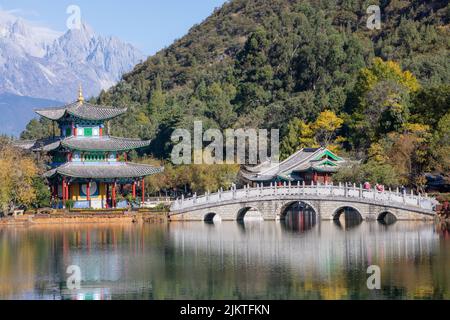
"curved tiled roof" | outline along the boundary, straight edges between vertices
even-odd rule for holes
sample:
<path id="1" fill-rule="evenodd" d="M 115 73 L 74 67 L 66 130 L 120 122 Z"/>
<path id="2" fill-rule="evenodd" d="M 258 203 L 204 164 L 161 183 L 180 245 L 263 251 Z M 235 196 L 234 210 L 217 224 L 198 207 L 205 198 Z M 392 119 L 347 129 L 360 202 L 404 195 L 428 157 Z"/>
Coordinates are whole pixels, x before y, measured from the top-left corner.
<path id="1" fill-rule="evenodd" d="M 87 151 L 126 151 L 141 148 L 150 145 L 151 141 L 144 141 L 137 139 L 121 138 L 106 136 L 101 137 L 70 137 L 63 140 L 61 144 L 62 146 L 72 150 Z"/>
<path id="2" fill-rule="evenodd" d="M 85 120 L 108 120 L 116 117 L 123 114 L 127 111 L 127 108 L 120 108 L 106 107 L 94 105 L 83 101 L 78 101 L 62 107 L 41 109 L 36 109 L 35 112 L 45 118 L 56 121 L 61 119 L 67 114 Z"/>
<path id="3" fill-rule="evenodd" d="M 58 175 L 75 178 L 86 179 L 110 179 L 133 178 L 140 178 L 156 174 L 161 172 L 165 169 L 147 165 L 131 163 L 119 163 L 91 164 L 70 162 L 51 170 L 44 174 L 45 177 L 50 178 L 56 175 Z"/>
<path id="4" fill-rule="evenodd" d="M 15 142 L 14 145 L 20 148 L 32 151 L 40 151 L 47 152 L 55 150 L 61 146 L 71 150 L 86 151 L 98 151 L 102 152 L 127 151 L 137 149 L 149 146 L 151 142 L 150 140 L 144 141 L 138 139 L 120 138 L 107 136 L 99 137 L 77 137 L 73 136 L 65 139 L 59 137 L 46 139 L 34 140 L 23 140 Z"/>
<path id="5" fill-rule="evenodd" d="M 60 145 L 62 138 L 58 137 L 54 138 L 53 138 L 34 140 L 22 140 L 14 142 L 14 146 L 24 149 L 32 151 L 41 151 L 48 152 L 57 149 Z"/>
<path id="6" fill-rule="evenodd" d="M 285 160 L 279 163 L 267 164 L 265 163 L 252 168 L 250 167 L 246 167 L 246 171 L 253 173 L 254 175 L 269 176 L 275 176 L 280 172 L 284 172 L 289 170 L 296 166 L 300 166 L 309 165 L 309 161 L 319 154 L 325 150 L 324 148 L 305 148 L 296 152 Z"/>
<path id="7" fill-rule="evenodd" d="M 282 176 L 293 171 L 302 172 L 313 170 L 325 172 L 337 172 L 338 166 L 346 161 L 336 156 L 339 160 L 336 162 L 336 166 L 329 166 L 321 159 L 316 158 L 327 151 L 333 155 L 328 149 L 321 147 L 323 148 L 305 148 L 298 151 L 285 160 L 280 163 L 276 163 L 272 164 L 268 163 L 264 163 L 254 167 L 246 167 L 240 173 L 243 178 L 252 181 L 265 181 L 270 180 L 278 176 Z"/>

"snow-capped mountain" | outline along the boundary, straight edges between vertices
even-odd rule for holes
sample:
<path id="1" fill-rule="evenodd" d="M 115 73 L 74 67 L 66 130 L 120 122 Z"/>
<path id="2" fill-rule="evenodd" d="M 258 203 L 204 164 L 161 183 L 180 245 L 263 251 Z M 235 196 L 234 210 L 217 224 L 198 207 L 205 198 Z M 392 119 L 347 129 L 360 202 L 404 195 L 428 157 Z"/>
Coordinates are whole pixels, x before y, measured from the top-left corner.
<path id="1" fill-rule="evenodd" d="M 73 29 L 63 33 L 35 25 L 21 18 L 0 10 L 0 93 L 10 93 L 15 95 L 64 101 L 71 101 L 76 98 L 78 85 L 82 83 L 86 97 L 97 95 L 102 89 L 106 89 L 118 82 L 123 74 L 129 71 L 138 63 L 145 58 L 141 52 L 131 45 L 113 37 L 105 37 L 98 35 L 87 25 L 83 24 L 80 29 Z"/>

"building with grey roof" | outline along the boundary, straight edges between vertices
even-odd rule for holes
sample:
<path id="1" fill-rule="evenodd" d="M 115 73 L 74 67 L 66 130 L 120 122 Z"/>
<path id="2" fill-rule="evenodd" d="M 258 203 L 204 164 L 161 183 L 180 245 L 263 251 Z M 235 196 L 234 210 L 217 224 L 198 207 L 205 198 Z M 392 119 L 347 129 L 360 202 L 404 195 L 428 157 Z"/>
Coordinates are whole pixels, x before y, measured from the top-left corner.
<path id="1" fill-rule="evenodd" d="M 80 88 L 79 97 L 77 101 L 68 105 L 56 108 L 38 109 L 36 113 L 58 124 L 60 131 L 60 135 L 38 140 L 24 140 L 16 142 L 16 146 L 35 152 L 48 153 L 52 159 L 49 165 L 49 171 L 44 174 L 51 188 L 53 203 L 59 207 L 65 207 L 68 201 L 74 204 L 74 208 L 90 208 L 99 209 L 116 207 L 120 191 L 124 190 L 124 186 L 129 186 L 131 199 L 137 200 L 137 195 L 140 190 L 141 202 L 145 202 L 145 185 L 144 178 L 161 172 L 163 168 L 127 162 L 128 152 L 132 150 L 148 147 L 151 141 L 144 141 L 136 139 L 113 137 L 108 135 L 105 122 L 126 113 L 127 108 L 116 108 L 93 105 L 85 102 Z"/>

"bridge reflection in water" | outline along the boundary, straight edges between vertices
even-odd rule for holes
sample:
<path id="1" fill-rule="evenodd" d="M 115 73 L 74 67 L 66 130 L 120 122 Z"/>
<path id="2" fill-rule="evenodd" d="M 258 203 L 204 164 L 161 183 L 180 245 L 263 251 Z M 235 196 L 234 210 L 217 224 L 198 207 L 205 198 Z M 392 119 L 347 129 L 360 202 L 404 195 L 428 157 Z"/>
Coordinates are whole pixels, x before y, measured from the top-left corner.
<path id="1" fill-rule="evenodd" d="M 204 222 L 172 223 L 164 225 L 93 225 L 64 227 L 58 226 L 0 229 L 0 298 L 55 299 L 94 295 L 101 299 L 348 299 L 398 298 L 421 299 L 427 298 L 450 299 L 450 241 L 433 223 L 400 221 L 389 226 L 376 222 L 364 222 L 346 231 L 330 221 L 320 221 L 309 227 L 315 220 L 300 218 L 300 206 L 281 222 L 218 222 L 210 225 Z M 80 265 L 83 277 L 80 292 L 69 292 L 65 286 L 67 265 Z M 368 290 L 366 284 L 369 265 L 380 265 L 382 290 Z"/>
<path id="2" fill-rule="evenodd" d="M 316 225 L 317 216 L 313 208 L 309 205 L 305 203 L 300 201 L 292 204 L 285 209 L 281 218 L 281 222 L 284 227 L 289 230 L 296 231 L 305 231 L 310 229 Z"/>
<path id="3" fill-rule="evenodd" d="M 296 231 L 305 231 L 314 227 L 318 220 L 317 215 L 313 208 L 305 202 L 300 201 L 292 204 L 285 209 L 281 218 L 282 226 L 289 230 Z M 361 214 L 355 209 L 351 207 L 342 207 L 337 212 L 333 221 L 339 227 L 343 229 L 350 229 L 360 225 L 363 221 Z M 386 225 L 391 225 L 397 221 L 394 215 L 388 212 L 386 212 L 380 215 L 379 222 Z"/>
<path id="4" fill-rule="evenodd" d="M 349 229 L 357 226 L 361 224 L 363 220 L 359 212 L 355 209 L 351 207 L 343 207 L 337 211 L 337 213 L 334 219 L 335 224 L 345 229 Z"/>

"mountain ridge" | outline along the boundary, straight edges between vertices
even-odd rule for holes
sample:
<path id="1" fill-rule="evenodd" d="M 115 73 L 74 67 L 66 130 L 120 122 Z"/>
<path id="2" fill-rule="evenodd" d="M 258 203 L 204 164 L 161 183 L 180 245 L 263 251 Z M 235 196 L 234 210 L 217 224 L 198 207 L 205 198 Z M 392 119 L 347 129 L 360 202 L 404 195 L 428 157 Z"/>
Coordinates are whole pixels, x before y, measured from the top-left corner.
<path id="1" fill-rule="evenodd" d="M 42 99 L 23 96 L 19 96 L 9 93 L 0 94 L 0 134 L 11 136 L 18 137 L 27 124 L 31 119 L 38 118 L 34 111 L 35 108 L 50 107 L 55 107 L 63 104 L 63 102 L 46 99 Z"/>
<path id="2" fill-rule="evenodd" d="M 90 27 L 83 23 L 80 29 L 72 29 L 62 33 L 46 28 L 36 26 L 21 18 L 0 10 L 0 71 L 3 76 L 0 80 L 0 93 L 11 93 L 20 96 L 26 96 L 45 99 L 55 99 L 61 101 L 71 101 L 80 83 L 84 85 L 86 97 L 95 96 L 102 90 L 107 89 L 119 81 L 122 75 L 132 69 L 134 65 L 143 60 L 144 56 L 138 49 L 114 37 L 105 37 L 97 35 Z"/>

